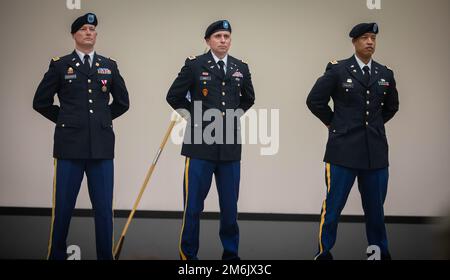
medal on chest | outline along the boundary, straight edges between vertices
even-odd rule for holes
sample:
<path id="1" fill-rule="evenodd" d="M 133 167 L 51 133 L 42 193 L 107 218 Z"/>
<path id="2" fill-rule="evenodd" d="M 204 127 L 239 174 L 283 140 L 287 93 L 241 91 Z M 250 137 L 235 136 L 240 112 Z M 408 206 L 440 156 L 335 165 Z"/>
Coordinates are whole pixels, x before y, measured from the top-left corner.
<path id="1" fill-rule="evenodd" d="M 105 80 L 101 80 L 102 84 L 102 92 L 106 93 L 107 91 L 107 82 L 109 81 Z"/>

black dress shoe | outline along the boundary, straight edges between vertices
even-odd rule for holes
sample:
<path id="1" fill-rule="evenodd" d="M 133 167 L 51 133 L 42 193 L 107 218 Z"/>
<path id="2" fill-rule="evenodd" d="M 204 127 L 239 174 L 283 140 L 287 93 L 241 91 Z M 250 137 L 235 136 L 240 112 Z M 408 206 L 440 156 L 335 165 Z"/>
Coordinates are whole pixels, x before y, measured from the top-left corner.
<path id="1" fill-rule="evenodd" d="M 388 253 L 382 253 L 381 256 L 381 260 L 392 260 L 391 255 Z"/>
<path id="2" fill-rule="evenodd" d="M 323 253 L 315 257 L 315 260 L 333 260 L 333 257 L 331 253 L 330 252 L 327 252 Z"/>

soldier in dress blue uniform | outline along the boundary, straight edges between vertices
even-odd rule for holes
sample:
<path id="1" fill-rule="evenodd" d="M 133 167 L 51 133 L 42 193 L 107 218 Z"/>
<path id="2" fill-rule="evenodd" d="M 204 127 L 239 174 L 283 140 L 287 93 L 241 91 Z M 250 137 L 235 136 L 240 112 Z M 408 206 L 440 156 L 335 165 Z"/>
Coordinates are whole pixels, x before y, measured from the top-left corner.
<path id="1" fill-rule="evenodd" d="M 332 259 L 331 250 L 335 243 L 339 217 L 356 178 L 358 178 L 358 185 L 365 215 L 367 239 L 370 245 L 376 245 L 381 249 L 381 259 L 390 259 L 387 237 L 384 222 L 384 213 L 383 206 L 387 192 L 388 180 L 388 146 L 385 129 L 385 125 L 398 111 L 399 103 L 394 74 L 391 69 L 376 62 L 372 58 L 376 45 L 376 38 L 379 30 L 377 23 L 363 23 L 355 26 L 350 33 L 355 50 L 355 55 L 346 60 L 330 62 L 327 66 L 325 74 L 317 80 L 307 99 L 307 104 L 312 113 L 320 119 L 329 129 L 329 136 L 324 159 L 325 165 L 326 198 L 322 206 L 319 234 L 319 249 L 315 259 Z M 334 111 L 328 106 L 330 98 L 334 101 Z"/>
<path id="2" fill-rule="evenodd" d="M 72 54 L 62 57 L 54 57 L 50 63 L 49 69 L 38 87 L 33 100 L 33 108 L 45 117 L 55 123 L 54 145 L 55 171 L 53 187 L 53 206 L 50 237 L 48 249 L 48 259 L 66 259 L 66 239 L 72 214 L 83 177 L 85 172 L 88 180 L 89 193 L 95 215 L 95 224 L 97 251 L 97 259 L 112 259 L 113 235 L 113 165 L 115 136 L 112 121 L 127 111 L 129 107 L 129 98 L 125 83 L 119 72 L 116 61 L 102 56 L 93 51 L 97 36 L 96 27 L 98 23 L 96 15 L 91 12 L 76 19 L 72 24 L 71 31 L 76 47 Z M 60 105 L 54 105 L 54 97 L 57 93 Z M 112 95 L 112 103 L 109 102 Z"/>
<path id="3" fill-rule="evenodd" d="M 172 107 L 188 120 L 182 152 L 186 157 L 184 177 L 184 213 L 179 248 L 180 258 L 184 260 L 197 259 L 199 244 L 199 231 L 200 215 L 204 208 L 204 201 L 209 191 L 214 173 L 218 192 L 221 215 L 220 220 L 220 236 L 224 250 L 222 256 L 223 260 L 238 259 L 239 230 L 237 222 L 237 204 L 239 191 L 241 150 L 239 117 L 254 104 L 255 96 L 248 64 L 227 54 L 231 43 L 231 24 L 225 20 L 213 22 L 207 29 L 204 37 L 211 50 L 204 55 L 189 57 L 168 92 L 167 101 Z M 223 126 L 215 130 L 211 135 L 218 136 L 219 141 L 209 141 L 203 137 L 209 126 L 216 120 L 223 121 Z M 204 122 L 200 121 L 208 112 L 215 111 L 214 120 Z M 195 138 L 199 133 L 200 139 Z M 197 111 L 196 104 L 200 104 Z"/>

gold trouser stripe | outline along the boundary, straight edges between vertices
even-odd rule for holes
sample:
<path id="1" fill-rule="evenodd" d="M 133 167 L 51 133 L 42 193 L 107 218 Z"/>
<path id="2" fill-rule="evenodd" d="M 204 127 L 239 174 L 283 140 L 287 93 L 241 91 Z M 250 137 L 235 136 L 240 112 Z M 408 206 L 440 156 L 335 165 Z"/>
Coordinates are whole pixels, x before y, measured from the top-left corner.
<path id="1" fill-rule="evenodd" d="M 48 245 L 48 250 L 47 261 L 50 257 L 51 250 L 53 235 L 53 230 L 55 217 L 56 197 L 56 189 L 57 169 L 57 160 L 55 157 L 54 162 L 54 168 L 53 185 L 52 204 L 52 215 L 51 224 L 50 235 Z"/>
<path id="2" fill-rule="evenodd" d="M 331 167 L 329 163 L 327 163 L 326 165 L 327 183 L 328 189 L 327 191 L 327 195 L 330 191 L 331 181 L 331 170 L 330 172 Z"/>
<path id="3" fill-rule="evenodd" d="M 318 256 L 323 253 L 322 235 L 322 231 L 325 220 L 326 210 L 326 197 L 323 203 L 321 219 L 319 234 L 319 242 L 320 252 L 318 255 Z M 326 175 L 327 193 L 327 197 L 330 191 L 331 179 L 330 168 L 330 164 L 328 163 L 326 163 Z"/>
<path id="4" fill-rule="evenodd" d="M 189 180 L 188 176 L 189 172 L 190 159 L 188 156 L 186 160 L 185 173 L 185 197 L 185 201 L 183 217 L 182 229 L 181 230 L 179 242 L 179 250 L 182 260 L 187 260 L 187 258 L 183 252 L 182 249 L 181 245 L 183 232 L 184 230 L 185 223 L 186 213 L 188 202 L 188 190 Z"/>

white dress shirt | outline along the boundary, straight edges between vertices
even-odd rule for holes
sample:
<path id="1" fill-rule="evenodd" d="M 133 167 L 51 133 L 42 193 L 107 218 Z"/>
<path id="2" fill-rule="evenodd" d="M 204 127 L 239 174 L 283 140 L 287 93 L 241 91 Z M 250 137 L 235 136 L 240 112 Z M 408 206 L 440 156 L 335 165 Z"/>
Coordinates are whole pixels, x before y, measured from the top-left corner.
<path id="1" fill-rule="evenodd" d="M 84 62 L 84 57 L 86 54 L 80 51 L 77 49 L 75 49 L 76 52 L 80 59 L 83 64 Z M 89 54 L 89 59 L 90 67 L 92 67 L 93 61 L 93 59 L 95 51 L 91 51 L 93 52 L 87 54 L 88 56 Z"/>
<path id="2" fill-rule="evenodd" d="M 370 71 L 371 71 L 372 58 L 371 60 L 370 58 L 370 62 L 369 60 L 368 64 L 366 64 L 360 60 L 356 54 L 354 55 L 359 66 L 363 74 L 364 74 L 364 72 L 363 67 L 368 66 Z"/>
<path id="3" fill-rule="evenodd" d="M 226 75 L 227 67 L 227 61 L 228 55 L 227 53 L 223 59 L 219 59 L 214 53 L 214 52 L 211 51 L 211 53 L 217 65 L 218 61 L 221 60 L 224 62 L 225 73 Z"/>

